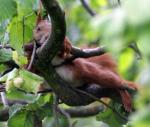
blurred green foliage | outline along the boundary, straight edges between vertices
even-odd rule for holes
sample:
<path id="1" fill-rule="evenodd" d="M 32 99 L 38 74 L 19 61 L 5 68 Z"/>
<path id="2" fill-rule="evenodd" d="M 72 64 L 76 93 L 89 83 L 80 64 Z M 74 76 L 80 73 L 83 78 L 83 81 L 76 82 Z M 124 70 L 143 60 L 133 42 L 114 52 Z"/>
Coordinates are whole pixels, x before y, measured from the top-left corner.
<path id="1" fill-rule="evenodd" d="M 150 67 L 150 48 L 149 44 L 150 36 L 150 0 L 121 0 L 121 5 L 118 4 L 118 0 L 86 0 L 92 10 L 96 12 L 96 16 L 90 16 L 87 12 L 82 5 L 79 0 L 59 0 L 62 7 L 65 10 L 67 26 L 67 35 L 73 43 L 73 44 L 87 47 L 92 44 L 97 40 L 100 40 L 97 45 L 105 45 L 114 57 L 118 62 L 118 67 L 119 71 L 126 79 L 135 80 L 139 85 L 139 90 L 138 94 L 134 98 L 135 112 L 130 116 L 131 121 L 125 126 L 132 127 L 149 127 L 150 125 Z M 32 31 L 35 25 L 36 17 L 35 11 L 37 11 L 38 7 L 38 0 L 0 0 L 0 44 L 5 44 L 9 42 L 17 51 L 23 55 L 22 45 L 29 42 L 32 38 Z M 35 117 L 35 113 L 43 112 L 43 117 L 46 116 L 44 120 L 44 127 L 48 127 L 53 126 L 53 117 L 51 113 L 45 108 L 46 113 L 41 107 L 44 105 L 38 105 L 37 103 L 39 100 L 37 95 L 26 94 L 21 92 L 17 92 L 13 93 L 7 93 L 8 98 L 13 99 L 23 99 L 33 103 L 35 103 L 24 107 L 20 106 L 16 106 L 14 109 L 15 113 L 12 113 L 7 126 L 15 127 L 17 121 L 19 127 L 24 127 L 25 121 L 27 127 L 32 126 L 33 118 Z M 110 112 L 106 111 L 101 117 L 101 113 L 97 118 L 97 122 L 95 117 L 77 119 L 75 127 L 95 127 L 104 126 L 98 121 L 103 121 L 111 127 L 120 127 L 121 125 L 113 116 L 108 120 L 103 116 L 107 116 Z M 12 57 L 11 53 L 3 51 L 2 54 L 0 51 L 0 62 L 13 58 Z M 138 60 L 137 57 L 138 52 L 135 51 L 128 47 L 134 42 L 136 42 L 140 52 L 142 55 L 142 59 Z M 66 127 L 66 120 L 61 116 L 60 121 L 62 127 Z M 0 68 L 1 72 L 7 67 L 1 64 L 0 63 Z M 40 104 L 47 104 L 47 102 L 42 102 L 46 99 L 42 98 Z M 48 101 L 51 102 L 51 98 L 46 97 Z M 5 126 L 5 123 L 1 123 L 0 126 Z M 33 106 L 35 108 L 30 108 Z"/>

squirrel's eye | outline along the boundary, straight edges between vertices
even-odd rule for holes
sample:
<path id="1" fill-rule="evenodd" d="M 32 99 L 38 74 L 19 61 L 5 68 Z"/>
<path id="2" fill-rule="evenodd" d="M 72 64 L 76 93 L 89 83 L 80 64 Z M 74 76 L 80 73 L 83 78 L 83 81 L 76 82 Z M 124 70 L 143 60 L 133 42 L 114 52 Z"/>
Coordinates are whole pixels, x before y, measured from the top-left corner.
<path id="1" fill-rule="evenodd" d="M 39 27 L 38 26 L 37 31 L 40 31 L 42 29 Z"/>

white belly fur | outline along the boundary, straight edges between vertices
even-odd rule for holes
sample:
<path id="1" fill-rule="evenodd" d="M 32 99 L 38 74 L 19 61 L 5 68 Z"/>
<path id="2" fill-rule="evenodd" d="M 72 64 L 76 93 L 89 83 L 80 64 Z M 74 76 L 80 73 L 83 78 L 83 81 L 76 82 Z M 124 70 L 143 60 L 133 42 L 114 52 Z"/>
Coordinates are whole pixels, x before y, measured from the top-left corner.
<path id="1" fill-rule="evenodd" d="M 82 86 L 82 82 L 75 79 L 75 78 L 71 69 L 64 65 L 61 66 L 54 69 L 56 70 L 56 71 L 61 78 L 67 82 L 69 83 L 67 84 L 73 87 L 77 87 Z"/>
<path id="2" fill-rule="evenodd" d="M 83 85 L 84 84 L 80 81 L 76 79 L 75 78 L 73 72 L 72 68 L 71 70 L 67 65 L 62 65 L 60 66 L 55 68 L 55 69 L 57 73 L 62 79 L 68 83 L 68 85 L 72 86 L 73 87 L 78 87 Z M 52 65 L 58 65 L 62 63 L 63 61 L 64 63 L 64 59 L 61 58 L 57 56 L 52 60 Z"/>

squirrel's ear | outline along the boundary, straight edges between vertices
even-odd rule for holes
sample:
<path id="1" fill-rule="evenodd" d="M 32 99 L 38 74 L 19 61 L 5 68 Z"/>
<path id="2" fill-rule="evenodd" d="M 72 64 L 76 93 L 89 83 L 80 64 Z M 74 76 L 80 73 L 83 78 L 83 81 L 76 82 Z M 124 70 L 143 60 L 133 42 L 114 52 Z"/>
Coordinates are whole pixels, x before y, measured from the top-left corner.
<path id="1" fill-rule="evenodd" d="M 42 19 L 43 20 L 41 13 L 42 13 L 42 4 L 41 0 L 39 0 L 39 5 L 38 9 L 36 22 L 36 27 L 39 23 L 39 21 L 40 23 Z"/>
<path id="2" fill-rule="evenodd" d="M 68 54 L 71 52 L 72 47 L 71 42 L 68 37 L 65 37 L 64 42 L 64 51 L 67 55 Z"/>
<path id="3" fill-rule="evenodd" d="M 36 23 L 36 27 L 42 20 L 42 17 L 40 13 L 37 15 Z"/>

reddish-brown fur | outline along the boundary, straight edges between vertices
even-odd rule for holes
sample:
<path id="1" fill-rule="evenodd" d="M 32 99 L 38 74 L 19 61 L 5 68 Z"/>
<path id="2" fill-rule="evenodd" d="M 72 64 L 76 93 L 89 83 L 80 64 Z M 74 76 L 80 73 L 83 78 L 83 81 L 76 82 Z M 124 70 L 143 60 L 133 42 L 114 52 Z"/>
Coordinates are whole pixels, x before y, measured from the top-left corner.
<path id="1" fill-rule="evenodd" d="M 75 60 L 71 63 L 67 65 L 66 66 L 72 70 L 74 76 L 73 80 L 76 81 L 76 80 L 84 84 L 92 84 L 94 83 L 100 85 L 101 87 L 112 88 L 116 89 L 120 94 L 122 99 L 123 104 L 125 108 L 127 111 L 131 111 L 132 105 L 131 97 L 127 90 L 124 89 L 127 87 L 137 90 L 135 83 L 127 81 L 121 78 L 116 69 L 116 65 L 115 63 L 109 55 L 110 54 L 104 54 L 104 55 L 93 57 L 87 59 L 79 58 Z"/>
<path id="2" fill-rule="evenodd" d="M 126 110 L 130 112 L 132 108 L 132 105 L 131 96 L 126 89 L 126 88 L 130 88 L 136 90 L 136 84 L 132 82 L 122 79 L 120 75 L 118 73 L 116 68 L 117 68 L 116 62 L 113 60 L 110 54 L 107 53 L 102 55 L 89 58 L 78 58 L 73 61 L 63 65 L 56 67 L 56 71 L 60 76 L 63 79 L 69 83 L 73 87 L 77 87 L 86 84 L 90 85 L 91 84 L 96 84 L 106 88 L 113 88 L 117 90 L 119 92 L 122 99 L 122 102 Z M 58 65 L 65 61 L 65 57 L 66 58 L 70 56 L 70 52 L 72 47 L 67 37 L 66 37 L 64 41 L 64 45 L 63 48 L 53 60 L 52 63 L 54 65 Z M 43 36 L 44 36 L 45 40 L 41 42 L 44 43 L 48 37 L 48 36 L 51 31 L 51 29 L 48 30 L 47 28 L 51 28 L 49 26 L 45 26 L 40 28 L 40 31 L 36 31 L 37 28 L 34 31 L 34 36 L 38 38 L 37 42 L 38 41 L 40 41 L 40 44 Z M 46 24 L 44 20 L 40 22 L 37 27 L 38 27 L 43 25 L 43 21 L 45 24 L 45 25 L 49 25 L 47 22 Z M 37 33 L 39 32 L 43 33 L 42 34 Z M 41 37 L 36 36 L 39 34 L 40 36 Z M 42 24 L 42 25 L 40 24 L 41 22 Z"/>

